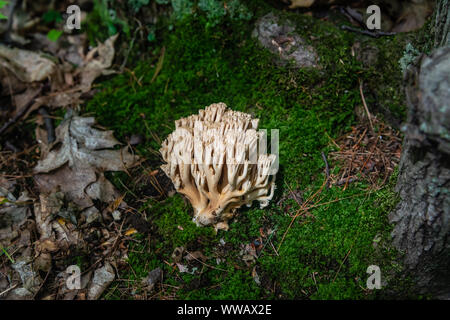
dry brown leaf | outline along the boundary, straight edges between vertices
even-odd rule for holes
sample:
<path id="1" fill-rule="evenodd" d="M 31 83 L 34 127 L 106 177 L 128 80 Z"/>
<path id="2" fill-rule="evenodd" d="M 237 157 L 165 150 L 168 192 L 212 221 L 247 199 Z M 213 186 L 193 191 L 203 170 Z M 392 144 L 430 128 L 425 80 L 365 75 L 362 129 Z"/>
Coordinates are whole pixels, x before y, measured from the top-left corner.
<path id="1" fill-rule="evenodd" d="M 56 140 L 49 152 L 45 152 L 46 148 L 44 143 L 42 158 L 34 169 L 36 182 L 41 192 L 49 193 L 59 188 L 72 201 L 82 209 L 89 207 L 93 205 L 92 199 L 98 199 L 105 202 L 113 202 L 119 195 L 111 184 L 103 175 L 103 171 L 118 171 L 125 170 L 133 165 L 138 158 L 128 152 L 126 147 L 119 150 L 108 149 L 120 144 L 113 136 L 112 131 L 102 131 L 94 128 L 95 120 L 91 117 L 69 116 L 56 128 Z"/>
<path id="2" fill-rule="evenodd" d="M 79 87 L 82 92 L 86 92 L 90 90 L 91 87 L 94 80 L 101 75 L 105 75 L 113 73 L 113 71 L 107 69 L 111 67 L 115 53 L 114 44 L 118 36 L 119 35 L 114 35 L 108 39 L 102 44 L 92 50 L 88 53 L 86 58 L 86 62 L 79 72 L 81 75 L 81 82 Z M 94 58 L 95 54 L 99 55 Z"/>
<path id="3" fill-rule="evenodd" d="M 57 251 L 59 248 L 58 246 L 53 240 L 49 239 L 42 239 L 36 242 L 36 249 L 38 252 L 49 253 Z"/>
<path id="4" fill-rule="evenodd" d="M 289 8 L 293 9 L 294 8 L 307 8 L 312 6 L 315 2 L 315 0 L 291 0 Z"/>
<path id="5" fill-rule="evenodd" d="M 48 95 L 37 98 L 36 102 L 40 103 L 40 105 L 45 105 L 53 108 L 71 106 L 78 106 L 81 102 L 81 92 L 72 90 L 65 91 L 52 93 Z"/>
<path id="6" fill-rule="evenodd" d="M 208 258 L 200 251 L 197 251 L 193 252 L 188 252 L 188 253 L 185 257 L 186 260 L 188 261 L 195 260 L 205 262 Z"/>
<path id="7" fill-rule="evenodd" d="M 11 116 L 15 116 L 15 114 L 20 113 L 24 107 L 28 104 L 40 93 L 42 89 L 41 85 L 37 86 L 29 86 L 23 93 L 15 95 L 14 97 L 15 109 Z"/>
<path id="8" fill-rule="evenodd" d="M 1 45 L 0 46 L 0 68 L 6 69 L 16 76 L 20 80 L 27 83 L 38 81 L 42 81 L 46 79 L 54 73 L 56 69 L 56 64 L 50 60 L 37 53 L 31 51 L 15 48 L 11 48 Z"/>
<path id="9" fill-rule="evenodd" d="M 131 228 L 125 232 L 125 236 L 129 236 L 133 234 L 137 233 L 137 230 L 133 228 Z"/>
<path id="10" fill-rule="evenodd" d="M 3 233 L 3 228 L 8 229 L 8 231 L 11 226 L 14 229 L 19 230 L 22 225 L 26 222 L 26 218 L 30 216 L 30 211 L 28 206 L 24 204 L 30 199 L 27 193 L 23 192 L 17 200 L 11 193 L 6 190 L 0 188 L 0 195 L 2 199 L 0 209 L 0 234 Z M 4 236 L 0 236 L 0 241 L 2 237 Z"/>

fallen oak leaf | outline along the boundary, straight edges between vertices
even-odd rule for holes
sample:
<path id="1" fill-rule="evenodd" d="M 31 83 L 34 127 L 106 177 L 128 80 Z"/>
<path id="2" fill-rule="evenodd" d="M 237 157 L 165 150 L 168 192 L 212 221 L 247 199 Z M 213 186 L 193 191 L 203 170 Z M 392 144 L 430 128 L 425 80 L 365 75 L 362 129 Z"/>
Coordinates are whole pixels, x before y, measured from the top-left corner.
<path id="1" fill-rule="evenodd" d="M 112 184 L 103 176 L 103 171 L 123 171 L 134 165 L 138 157 L 128 152 L 127 147 L 117 150 L 109 149 L 120 144 L 113 136 L 112 131 L 102 131 L 94 128 L 95 119 L 91 117 L 84 117 L 74 116 L 69 112 L 64 120 L 56 129 L 56 141 L 47 152 L 44 144 L 42 157 L 34 169 L 36 182 L 41 192 L 49 193 L 57 189 L 65 193 L 67 197 L 82 209 L 93 206 L 93 199 L 98 199 L 107 202 L 114 201 L 119 195 Z"/>
<path id="2" fill-rule="evenodd" d="M 38 81 L 43 81 L 53 74 L 56 70 L 56 64 L 49 59 L 44 57 L 40 54 L 31 51 L 15 48 L 9 48 L 3 45 L 0 45 L 0 69 L 4 68 L 13 74 L 20 80 L 28 83 Z"/>
<path id="3" fill-rule="evenodd" d="M 82 92 L 88 92 L 90 89 L 95 79 L 101 75 L 107 75 L 115 72 L 107 69 L 111 67 L 114 57 L 115 53 L 114 44 L 119 34 L 116 34 L 108 39 L 97 47 L 93 49 L 86 55 L 85 64 L 78 73 L 81 75 L 81 82 L 79 87 Z M 93 57 L 98 54 L 95 58 Z"/>
<path id="4" fill-rule="evenodd" d="M 0 44 L 0 95 L 15 95 L 14 102 L 16 107 L 11 119 L 0 128 L 1 133 L 20 118 L 26 118 L 33 112 L 43 106 L 51 108 L 71 107 L 76 108 L 83 102 L 83 94 L 87 94 L 91 89 L 92 84 L 97 77 L 114 73 L 115 71 L 107 69 L 111 67 L 115 54 L 114 45 L 117 35 L 111 37 L 90 51 L 86 57 L 82 52 L 83 39 L 74 40 L 68 51 L 77 51 L 75 60 L 77 67 L 70 63 L 65 55 L 60 57 L 63 63 L 59 63 L 56 56 L 15 48 L 10 48 Z M 37 92 L 34 87 L 45 80 L 49 80 L 50 93 L 45 90 L 41 96 L 41 88 Z"/>
<path id="5" fill-rule="evenodd" d="M 55 92 L 51 93 L 45 96 L 40 97 L 34 100 L 40 105 L 44 105 L 48 107 L 55 108 L 65 107 L 70 106 L 78 106 L 81 102 L 81 92 L 72 89 L 70 90 Z"/>
<path id="6" fill-rule="evenodd" d="M 11 115 L 14 116 L 18 113 L 22 112 L 25 107 L 34 99 L 40 94 L 42 90 L 42 85 L 37 85 L 39 86 L 29 86 L 25 91 L 25 92 L 18 94 L 13 97 L 15 106 L 15 112 Z"/>

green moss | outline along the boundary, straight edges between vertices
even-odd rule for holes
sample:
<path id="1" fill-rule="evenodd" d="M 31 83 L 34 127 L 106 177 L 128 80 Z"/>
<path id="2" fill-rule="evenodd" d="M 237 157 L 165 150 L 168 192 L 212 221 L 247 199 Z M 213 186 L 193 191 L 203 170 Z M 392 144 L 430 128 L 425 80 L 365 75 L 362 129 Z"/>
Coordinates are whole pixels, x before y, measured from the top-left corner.
<path id="1" fill-rule="evenodd" d="M 160 232 L 161 239 L 165 246 L 173 251 L 174 247 L 184 246 L 188 246 L 193 242 L 198 240 L 203 241 L 214 239 L 214 232 L 212 228 L 199 228 L 192 222 L 192 218 L 190 215 L 189 208 L 180 195 L 177 195 L 162 202 L 154 203 L 149 210 L 151 213 L 149 219 L 154 222 Z"/>
<path id="2" fill-rule="evenodd" d="M 117 16 L 119 11 L 114 8 L 117 4 L 108 0 L 94 0 L 94 8 L 89 14 L 86 21 L 82 27 L 86 32 L 92 46 L 96 46 L 98 41 L 104 42 L 109 37 L 121 31 L 129 38 L 130 36 L 130 28 L 126 20 Z"/>
<path id="3" fill-rule="evenodd" d="M 138 13 L 143 6 L 147 6 L 149 4 L 150 0 L 128 0 L 128 6 L 132 9 L 134 13 Z"/>
<path id="4" fill-rule="evenodd" d="M 428 18 L 426 22 L 422 27 L 417 33 L 417 34 L 411 41 L 414 47 L 418 49 L 421 52 L 425 54 L 430 54 L 433 49 L 435 45 L 435 41 L 434 37 L 435 31 L 435 20 L 434 14 Z"/>
<path id="5" fill-rule="evenodd" d="M 165 50 L 163 67 L 155 77 L 156 63 L 163 51 L 159 50 L 137 65 L 133 72 L 126 72 L 103 84 L 102 89 L 87 106 L 87 110 L 95 113 L 101 124 L 112 128 L 121 139 L 136 133 L 142 134 L 147 140 L 137 150 L 157 166 L 160 162 L 157 152 L 161 142 L 174 128 L 174 120 L 191 114 L 211 103 L 222 101 L 233 109 L 248 112 L 261 119 L 260 128 L 280 129 L 280 171 L 277 177 L 277 193 L 270 206 L 262 211 L 256 207 L 242 208 L 230 226 L 230 231 L 215 235 L 211 228 L 198 228 L 191 222 L 192 208 L 178 195 L 160 202 L 150 201 L 143 208 L 155 230 L 156 238 L 144 240 L 136 246 L 136 254 L 129 254 L 130 270 L 125 270 L 122 278 L 137 279 L 159 265 L 165 272 L 165 293 L 188 299 L 215 299 L 302 298 L 321 299 L 376 298 L 378 293 L 365 289 L 367 267 L 372 264 L 379 265 L 383 271 L 392 269 L 392 260 L 396 253 L 388 246 L 374 245 L 374 239 L 381 238 L 387 242 L 389 230 L 387 214 L 395 203 L 392 185 L 372 193 L 364 183 L 352 183 L 346 191 L 336 187 L 326 188 L 311 202 L 317 205 L 301 215 L 291 224 L 293 217 L 300 208 L 293 199 L 277 203 L 281 198 L 289 198 L 290 190 L 301 193 L 304 202 L 320 188 L 325 178 L 321 152 L 331 151 L 328 135 L 335 138 L 354 124 L 354 108 L 361 103 L 357 78 L 369 81 L 376 70 L 367 70 L 350 54 L 356 35 L 342 31 L 330 23 L 317 21 L 308 16 L 288 14 L 308 42 L 315 46 L 320 57 L 321 70 L 301 70 L 291 67 L 280 68 L 274 62 L 274 57 L 249 38 L 251 24 L 237 22 L 215 28 L 205 28 L 205 23 L 189 19 L 163 35 Z M 173 249 L 178 246 L 201 251 L 210 258 L 192 274 L 180 272 L 168 266 Z M 260 230 L 276 230 L 264 247 L 256 263 L 261 281 L 259 287 L 252 277 L 253 266 L 247 267 L 240 256 L 241 246 L 250 243 L 260 236 Z M 221 237 L 226 242 L 227 250 L 218 250 Z M 223 259 L 217 265 L 216 258 Z"/>

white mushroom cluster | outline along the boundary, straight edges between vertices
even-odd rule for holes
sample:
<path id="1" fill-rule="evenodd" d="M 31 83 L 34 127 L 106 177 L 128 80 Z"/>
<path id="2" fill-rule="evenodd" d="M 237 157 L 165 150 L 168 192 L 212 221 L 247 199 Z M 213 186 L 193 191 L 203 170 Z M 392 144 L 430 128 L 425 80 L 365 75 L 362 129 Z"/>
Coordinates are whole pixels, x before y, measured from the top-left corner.
<path id="1" fill-rule="evenodd" d="M 228 110 L 224 103 L 217 103 L 200 110 L 198 115 L 194 115 L 175 121 L 176 128 L 163 143 L 160 152 L 166 164 L 162 165 L 162 169 L 172 181 L 177 191 L 186 196 L 190 201 L 194 209 L 194 216 L 193 221 L 199 226 L 214 225 L 215 229 L 228 230 L 228 221 L 234 216 L 235 210 L 245 204 L 250 207 L 254 200 L 259 201 L 261 208 L 266 207 L 273 196 L 275 187 L 275 174 L 274 165 L 277 159 L 275 155 L 262 152 L 265 148 L 260 148 L 260 139 L 263 133 L 257 131 L 259 120 L 246 113 Z"/>

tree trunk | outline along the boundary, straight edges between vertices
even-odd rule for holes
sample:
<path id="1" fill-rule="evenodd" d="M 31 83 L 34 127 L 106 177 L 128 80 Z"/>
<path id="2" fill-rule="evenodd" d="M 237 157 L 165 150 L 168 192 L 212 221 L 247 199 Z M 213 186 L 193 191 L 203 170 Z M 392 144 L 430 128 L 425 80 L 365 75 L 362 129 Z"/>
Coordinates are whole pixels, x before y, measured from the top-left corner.
<path id="1" fill-rule="evenodd" d="M 434 17 L 434 26 L 432 31 L 434 35 L 434 47 L 450 46 L 450 39 L 449 35 L 450 27 L 450 17 L 449 13 L 450 9 L 450 0 L 440 0 L 436 5 Z"/>
<path id="2" fill-rule="evenodd" d="M 405 135 L 397 185 L 401 200 L 397 208 L 389 216 L 391 222 L 395 225 L 392 233 L 394 245 L 404 253 L 404 264 L 416 281 L 418 292 L 429 293 L 437 297 L 450 298 L 450 134 L 450 46 L 437 48 L 429 57 L 422 57 L 415 67 L 410 68 L 405 75 L 408 116 L 404 131 Z M 437 25 L 436 31 L 442 32 L 434 37 L 435 45 L 448 44 L 448 1 L 444 0 L 439 3 L 436 12 L 436 21 L 444 21 L 444 26 Z M 447 11 L 439 13 L 446 5 Z M 446 27 L 447 34 L 443 33 Z"/>

